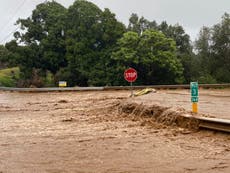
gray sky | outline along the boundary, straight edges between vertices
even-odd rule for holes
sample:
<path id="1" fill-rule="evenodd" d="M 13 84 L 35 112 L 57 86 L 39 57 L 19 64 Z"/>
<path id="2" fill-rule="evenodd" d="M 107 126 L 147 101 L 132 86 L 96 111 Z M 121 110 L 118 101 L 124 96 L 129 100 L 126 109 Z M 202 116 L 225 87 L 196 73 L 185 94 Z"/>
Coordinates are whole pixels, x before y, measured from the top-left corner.
<path id="1" fill-rule="evenodd" d="M 170 24 L 174 24 L 178 23 L 184 27 L 186 31 L 191 37 L 192 40 L 195 40 L 202 26 L 211 26 L 219 22 L 224 12 L 230 13 L 230 0 L 88 0 L 99 6 L 101 9 L 108 8 L 114 13 L 116 14 L 118 20 L 128 25 L 128 20 L 131 14 L 132 13 L 136 13 L 140 16 L 143 16 L 149 20 L 155 20 L 159 23 L 164 20 Z M 38 3 L 44 2 L 44 0 L 0 0 L 0 44 L 3 44 L 13 38 L 11 33 L 14 32 L 15 28 L 14 23 L 19 18 L 26 18 L 31 15 L 32 11 Z M 55 0 L 66 7 L 73 4 L 74 0 Z"/>

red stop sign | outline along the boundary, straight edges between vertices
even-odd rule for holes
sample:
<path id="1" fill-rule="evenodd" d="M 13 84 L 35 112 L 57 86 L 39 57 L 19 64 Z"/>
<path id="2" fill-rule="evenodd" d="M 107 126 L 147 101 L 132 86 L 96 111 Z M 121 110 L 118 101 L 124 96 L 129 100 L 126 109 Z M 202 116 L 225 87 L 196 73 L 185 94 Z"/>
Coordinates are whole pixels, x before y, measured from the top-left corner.
<path id="1" fill-rule="evenodd" d="M 137 71 L 135 69 L 131 68 L 127 69 L 126 69 L 124 73 L 124 77 L 126 81 L 131 82 L 132 82 L 136 81 L 137 77 Z"/>

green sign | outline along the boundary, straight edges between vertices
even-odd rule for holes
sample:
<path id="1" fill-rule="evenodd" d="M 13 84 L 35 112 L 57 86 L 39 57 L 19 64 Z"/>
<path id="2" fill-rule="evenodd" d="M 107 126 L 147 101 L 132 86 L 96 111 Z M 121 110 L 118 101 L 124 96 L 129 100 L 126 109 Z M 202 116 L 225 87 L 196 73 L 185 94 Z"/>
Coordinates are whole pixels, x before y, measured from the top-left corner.
<path id="1" fill-rule="evenodd" d="M 198 102 L 198 94 L 199 96 L 198 91 L 198 82 L 191 82 L 190 85 L 191 97 L 191 101 L 194 102 Z"/>
<path id="2" fill-rule="evenodd" d="M 191 82 L 190 84 L 191 96 L 194 97 L 198 97 L 198 82 Z"/>
<path id="3" fill-rule="evenodd" d="M 198 102 L 199 98 L 198 100 L 198 97 L 191 97 L 191 102 Z"/>

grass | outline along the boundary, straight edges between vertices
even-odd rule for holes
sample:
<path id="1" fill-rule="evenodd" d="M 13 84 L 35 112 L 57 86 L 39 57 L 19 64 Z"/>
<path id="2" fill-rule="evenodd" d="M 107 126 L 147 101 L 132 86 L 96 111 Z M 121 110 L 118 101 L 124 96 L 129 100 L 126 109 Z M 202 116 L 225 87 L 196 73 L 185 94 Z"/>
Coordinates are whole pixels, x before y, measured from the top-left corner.
<path id="1" fill-rule="evenodd" d="M 19 72 L 20 72 L 18 67 L 13 67 L 15 68 L 9 68 L 1 70 L 0 71 L 0 86 L 9 87 L 15 87 L 18 79 L 19 79 Z"/>
<path id="2" fill-rule="evenodd" d="M 54 79 L 52 73 L 48 72 L 47 71 L 46 78 L 42 78 L 43 82 L 44 82 L 44 86 L 47 87 L 54 87 L 55 86 L 54 81 Z"/>
<path id="3" fill-rule="evenodd" d="M 0 70 L 0 87 L 15 87 L 17 86 L 17 82 L 20 80 L 20 76 L 19 75 L 20 71 L 19 67 L 16 67 L 12 68 L 8 68 Z M 41 79 L 44 85 L 44 87 L 53 87 L 55 86 L 54 82 L 54 78 L 52 74 L 53 73 L 47 72 L 46 77 L 41 77 Z"/>

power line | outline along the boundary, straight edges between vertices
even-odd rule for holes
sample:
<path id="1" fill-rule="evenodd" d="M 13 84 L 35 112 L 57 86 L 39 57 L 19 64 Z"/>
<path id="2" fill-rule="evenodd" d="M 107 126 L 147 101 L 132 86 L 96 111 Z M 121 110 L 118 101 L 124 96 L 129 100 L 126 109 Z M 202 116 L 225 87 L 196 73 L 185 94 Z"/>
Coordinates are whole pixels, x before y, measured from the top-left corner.
<path id="1" fill-rule="evenodd" d="M 10 20 L 7 20 L 9 21 L 5 24 L 3 26 L 1 29 L 2 32 L 7 26 L 14 18 L 19 11 L 23 6 L 25 4 L 26 0 L 22 0 L 24 1 L 20 4 L 19 5 L 16 9 Z"/>
<path id="2" fill-rule="evenodd" d="M 17 28 L 12 31 L 12 32 L 7 35 L 1 40 L 0 39 L 0 43 L 1 43 L 5 41 L 13 34 L 21 27 L 19 25 Z"/>
<path id="3" fill-rule="evenodd" d="M 3 43 L 4 42 L 13 34 L 19 29 L 20 29 L 20 26 L 19 26 L 11 32 L 2 39 L 1 38 L 0 43 Z M 19 8 L 16 9 L 18 10 L 25 4 L 26 0 L 25 0 L 23 2 L 19 7 Z M 44 3 L 47 3 L 48 0 L 44 0 L 43 4 Z M 31 14 L 29 17 L 30 17 L 33 15 Z M 16 15 L 16 14 L 17 13 L 13 14 Z M 11 18 L 11 20 L 12 20 L 12 19 Z"/>

